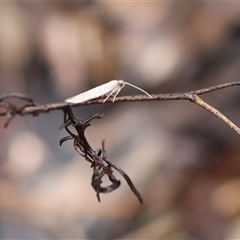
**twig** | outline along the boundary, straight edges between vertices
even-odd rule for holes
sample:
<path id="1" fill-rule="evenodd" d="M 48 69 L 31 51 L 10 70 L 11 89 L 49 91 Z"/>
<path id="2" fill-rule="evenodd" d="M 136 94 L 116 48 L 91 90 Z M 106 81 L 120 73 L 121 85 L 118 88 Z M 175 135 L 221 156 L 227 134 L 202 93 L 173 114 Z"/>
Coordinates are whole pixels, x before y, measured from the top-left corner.
<path id="1" fill-rule="evenodd" d="M 126 181 L 135 195 L 141 203 L 143 202 L 141 196 L 126 173 L 118 167 L 106 159 L 106 153 L 104 144 L 104 140 L 102 143 L 102 149 L 94 151 L 89 144 L 84 134 L 86 128 L 90 126 L 90 121 L 95 118 L 101 118 L 103 114 L 96 114 L 85 120 L 76 117 L 72 111 L 71 107 L 94 104 L 101 104 L 111 102 L 112 98 L 104 98 L 91 100 L 86 102 L 76 103 L 71 103 L 63 102 L 44 105 L 36 105 L 32 99 L 18 93 L 0 95 L 0 107 L 1 109 L 0 116 L 6 116 L 7 120 L 5 128 L 13 118 L 17 115 L 23 116 L 28 115 L 38 116 L 41 113 L 47 113 L 54 110 L 63 110 L 64 114 L 64 123 L 61 128 L 65 128 L 65 129 L 69 135 L 60 140 L 60 145 L 67 140 L 74 140 L 73 144 L 75 149 L 86 161 L 90 162 L 93 169 L 92 186 L 96 191 L 98 200 L 100 201 L 100 193 L 107 193 L 117 189 L 120 185 L 120 181 L 115 178 L 113 174 L 112 168 L 119 172 Z M 158 94 L 154 94 L 150 96 L 142 95 L 128 96 L 116 97 L 116 94 L 113 98 L 114 102 L 152 101 L 171 100 L 188 100 L 202 107 L 224 122 L 238 134 L 240 135 L 240 128 L 236 125 L 218 110 L 202 100 L 199 96 L 200 95 L 226 88 L 240 85 L 240 81 L 238 82 L 234 82 L 222 84 L 189 92 L 181 93 Z M 17 106 L 10 101 L 13 97 L 28 102 L 21 106 Z M 105 187 L 101 186 L 103 175 L 107 175 L 112 185 Z M 77 135 L 71 132 L 68 127 L 70 125 L 75 128 Z"/>
<path id="2" fill-rule="evenodd" d="M 124 96 L 116 97 L 114 102 L 124 102 L 147 101 L 152 101 L 173 100 L 188 100 L 200 106 L 209 111 L 217 117 L 223 121 L 236 132 L 240 135 L 240 129 L 224 115 L 216 109 L 199 98 L 199 96 L 207 93 L 230 87 L 236 86 L 240 86 L 240 81 L 236 82 L 233 82 L 221 84 L 189 92 L 181 93 L 154 94 L 152 94 L 152 99 L 148 96 L 144 95 Z M 14 107 L 14 116 L 18 115 L 23 116 L 28 115 L 32 115 L 36 116 L 42 113 L 47 113 L 51 111 L 58 110 L 62 110 L 67 107 L 76 107 L 85 105 L 100 104 L 113 102 L 111 98 L 104 102 L 105 98 L 100 98 L 81 103 L 71 103 L 63 102 L 41 105 L 31 106 L 27 105 L 23 107 Z M 20 96 L 21 99 L 30 99 L 20 94 L 4 94 L 0 99 L 1 102 L 7 98 L 17 97 Z M 9 108 L 4 110 L 0 112 L 0 116 L 9 116 Z"/>
<path id="3" fill-rule="evenodd" d="M 70 107 L 66 107 L 64 110 L 64 124 L 59 128 L 65 128 L 69 136 L 62 138 L 59 143 L 62 145 L 62 143 L 68 140 L 74 140 L 73 144 L 75 149 L 81 156 L 85 158 L 86 161 L 90 162 L 93 169 L 92 182 L 92 186 L 96 192 L 98 201 L 100 202 L 100 193 L 109 193 L 117 189 L 121 184 L 119 180 L 117 180 L 113 174 L 112 167 L 116 170 L 121 174 L 128 184 L 130 188 L 135 195 L 138 199 L 140 203 L 143 203 L 142 197 L 135 187 L 128 175 L 121 169 L 107 160 L 105 145 L 105 140 L 102 141 L 102 148 L 94 151 L 88 142 L 85 136 L 85 132 L 86 128 L 90 126 L 90 121 L 96 118 L 101 118 L 104 114 L 95 114 L 85 120 L 83 120 L 75 116 Z M 101 187 L 102 179 L 106 174 L 112 184 L 106 187 Z M 77 135 L 70 131 L 67 127 L 70 125 L 76 129 Z"/>
<path id="4" fill-rule="evenodd" d="M 224 115 L 215 108 L 205 102 L 199 97 L 196 94 L 195 96 L 194 103 L 195 103 L 200 106 L 207 110 L 226 123 L 226 124 L 240 135 L 240 128 L 238 127 L 230 120 Z"/>

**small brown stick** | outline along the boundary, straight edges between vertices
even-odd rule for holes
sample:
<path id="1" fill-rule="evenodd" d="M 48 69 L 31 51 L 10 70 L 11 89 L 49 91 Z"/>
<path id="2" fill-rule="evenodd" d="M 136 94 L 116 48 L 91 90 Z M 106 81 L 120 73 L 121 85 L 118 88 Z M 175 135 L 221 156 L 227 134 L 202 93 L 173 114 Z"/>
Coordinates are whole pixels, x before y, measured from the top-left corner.
<path id="1" fill-rule="evenodd" d="M 233 82 L 221 84 L 189 92 L 181 93 L 156 94 L 152 94 L 151 97 L 145 95 L 141 95 L 127 96 L 116 97 L 114 102 L 124 102 L 147 101 L 152 101 L 173 100 L 189 100 L 209 111 L 217 117 L 223 121 L 236 132 L 240 135 L 240 132 L 238 127 L 219 111 L 199 98 L 199 94 L 200 95 L 226 88 L 236 86 L 240 86 L 240 81 L 236 82 Z M 27 115 L 31 115 L 35 116 L 41 113 L 47 113 L 51 111 L 63 109 L 67 107 L 76 107 L 84 105 L 101 104 L 105 103 L 112 102 L 112 99 L 110 98 L 106 100 L 105 98 L 98 98 L 100 99 L 95 99 L 82 103 L 69 103 L 65 102 L 55 103 L 45 105 L 29 106 L 25 106 L 22 108 L 16 110 L 18 111 L 14 111 L 14 116 L 19 115 L 23 116 Z M 30 101 L 28 99 L 20 94 L 13 93 L 15 94 L 5 94 L 1 97 L 0 95 L 0 101 L 5 99 L 15 97 Z M 10 110 L 6 109 L 0 112 L 0 116 L 9 116 L 9 111 Z"/>
<path id="2" fill-rule="evenodd" d="M 152 99 L 148 96 L 144 95 L 124 96 L 116 97 L 114 103 L 119 102 L 123 102 L 146 101 L 154 101 L 159 100 L 157 101 L 168 100 L 192 100 L 193 95 L 200 95 L 226 88 L 236 86 L 240 86 L 240 81 L 238 82 L 234 82 L 222 84 L 217 85 L 197 90 L 183 93 L 178 93 L 156 94 L 152 94 Z M 25 107 L 20 114 L 21 116 L 43 113 L 47 113 L 51 111 L 58 110 L 65 108 L 67 106 L 75 107 L 79 106 L 97 104 L 108 103 L 112 103 L 112 99 L 110 98 L 105 102 L 104 103 L 105 98 L 98 98 L 100 99 L 95 99 L 82 103 L 75 103 L 77 104 L 63 102 L 44 105 L 33 106 Z M 3 113 L 0 113 L 0 116 L 5 115 L 4 111 Z"/>
<path id="3" fill-rule="evenodd" d="M 121 169 L 107 160 L 105 145 L 105 141 L 102 141 L 102 149 L 94 150 L 92 149 L 85 136 L 85 132 L 86 128 L 90 126 L 90 121 L 96 118 L 101 118 L 104 114 L 95 114 L 85 120 L 83 120 L 75 116 L 70 107 L 66 107 L 64 110 L 64 124 L 59 129 L 65 128 L 65 129 L 69 135 L 63 138 L 59 141 L 60 145 L 66 141 L 70 140 L 74 140 L 74 147 L 77 152 L 83 157 L 84 157 L 86 161 L 90 162 L 93 169 L 92 182 L 91 181 L 92 186 L 96 192 L 98 201 L 100 202 L 100 193 L 109 193 L 117 189 L 121 184 L 119 180 L 117 180 L 113 174 L 112 167 L 116 170 L 121 174 L 128 184 L 130 188 L 135 195 L 142 204 L 143 202 L 142 197 L 135 187 L 128 175 Z M 109 186 L 101 187 L 102 179 L 105 175 L 107 175 L 111 183 Z M 77 134 L 75 134 L 67 128 L 71 125 L 76 130 Z"/>
<path id="4" fill-rule="evenodd" d="M 215 108 L 208 104 L 204 101 L 197 95 L 194 95 L 194 99 L 193 102 L 205 109 L 207 110 L 226 123 L 226 124 L 240 135 L 240 128 L 237 126 L 230 120 L 228 118 Z"/>

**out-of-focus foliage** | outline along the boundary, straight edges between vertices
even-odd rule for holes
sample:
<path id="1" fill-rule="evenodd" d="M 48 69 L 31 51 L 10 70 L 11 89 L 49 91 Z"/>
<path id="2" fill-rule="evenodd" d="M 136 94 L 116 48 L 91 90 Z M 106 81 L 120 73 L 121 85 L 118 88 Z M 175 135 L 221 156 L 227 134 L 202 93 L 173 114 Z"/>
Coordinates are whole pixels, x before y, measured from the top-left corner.
<path id="1" fill-rule="evenodd" d="M 168 102 L 122 103 L 79 108 L 74 110 L 79 117 L 85 118 L 94 113 L 102 112 L 106 115 L 100 120 L 95 120 L 85 134 L 94 149 L 100 148 L 102 139 L 106 139 L 108 159 L 122 168 L 130 177 L 143 196 L 144 204 L 140 205 L 123 180 L 120 188 L 110 194 L 101 195 L 100 205 L 90 184 L 92 172 L 88 164 L 75 152 L 71 142 L 59 147 L 58 142 L 65 134 L 59 127 L 63 121 L 62 112 L 54 112 L 36 117 L 16 118 L 7 129 L 3 129 L 4 119 L 0 118 L 0 140 L 0 235 L 2 239 L 11 238 L 34 239 L 39 238 L 58 239 L 180 239 L 200 239 L 240 238 L 240 154 L 239 149 L 240 137 L 211 114 L 188 102 Z M 142 2 L 80 1 L 58 3 L 50 2 L 0 3 L 0 94 L 15 92 L 25 93 L 39 103 L 62 101 L 66 98 L 113 79 L 121 79 L 141 87 L 150 93 L 169 92 L 183 92 L 226 82 L 238 81 L 240 73 L 240 4 L 231 2 Z M 239 87 L 208 94 L 203 99 L 219 109 L 240 126 L 240 102 Z M 126 87 L 122 93 L 134 94 L 136 90 Z"/>

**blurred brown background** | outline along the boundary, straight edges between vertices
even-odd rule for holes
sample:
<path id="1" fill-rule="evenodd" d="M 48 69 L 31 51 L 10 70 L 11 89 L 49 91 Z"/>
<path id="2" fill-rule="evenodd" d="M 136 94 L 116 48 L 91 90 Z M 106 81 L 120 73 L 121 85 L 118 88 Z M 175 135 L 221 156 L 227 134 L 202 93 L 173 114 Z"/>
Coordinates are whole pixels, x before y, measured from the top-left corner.
<path id="1" fill-rule="evenodd" d="M 59 147 L 59 140 L 67 134 L 58 128 L 63 122 L 62 111 L 57 111 L 35 117 L 16 118 L 7 129 L 2 128 L 6 119 L 1 118 L 0 139 L 0 239 L 236 239 L 240 238 L 240 137 L 218 119 L 194 104 L 184 101 L 168 101 L 164 102 L 122 103 L 89 106 L 73 109 L 81 119 L 98 112 L 106 114 L 101 120 L 95 120 L 85 134 L 94 149 L 100 148 L 102 139 L 106 139 L 108 159 L 119 166 L 129 175 L 144 199 L 144 204 L 140 205 L 121 176 L 122 187 L 110 194 L 101 194 L 101 204 L 97 201 L 95 193 L 90 184 L 92 172 L 88 163 L 75 152 L 70 141 Z M 44 2 L 0 3 L 0 94 L 19 92 L 26 94 L 40 104 L 62 101 L 66 98 L 114 79 L 123 79 L 142 88 L 151 93 L 183 92 L 231 81 L 239 81 L 240 67 L 240 3 L 228 2 L 166 2 L 162 3 L 146 2 L 80 1 L 78 2 L 48 3 Z M 240 96 L 238 86 L 204 95 L 203 99 L 220 110 L 240 126 Z M 140 94 L 136 90 L 126 87 L 120 94 Z"/>

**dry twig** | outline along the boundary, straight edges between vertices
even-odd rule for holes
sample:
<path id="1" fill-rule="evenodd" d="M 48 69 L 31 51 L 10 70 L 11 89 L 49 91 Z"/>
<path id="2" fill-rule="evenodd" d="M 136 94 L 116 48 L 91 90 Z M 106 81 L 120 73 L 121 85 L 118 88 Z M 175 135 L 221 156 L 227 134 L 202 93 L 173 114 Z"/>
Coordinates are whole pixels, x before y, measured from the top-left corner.
<path id="1" fill-rule="evenodd" d="M 67 140 L 74 140 L 74 148 L 86 161 L 90 162 L 93 169 L 92 181 L 92 185 L 97 194 L 97 197 L 100 202 L 100 193 L 109 193 L 116 189 L 120 186 L 120 181 L 117 180 L 113 174 L 112 168 L 119 172 L 127 182 L 133 192 L 142 204 L 142 197 L 134 186 L 131 180 L 126 173 L 118 167 L 107 160 L 105 147 L 104 145 L 104 141 L 102 141 L 102 148 L 95 151 L 91 147 L 84 134 L 86 128 L 90 126 L 90 121 L 95 118 L 101 118 L 103 114 L 96 114 L 85 120 L 84 121 L 74 115 L 71 109 L 71 107 L 94 104 L 101 104 L 109 102 L 113 99 L 111 98 L 101 98 L 79 103 L 71 103 L 63 102 L 44 105 L 36 105 L 33 100 L 21 94 L 15 93 L 0 95 L 0 107 L 1 109 L 0 116 L 4 116 L 8 119 L 5 125 L 5 128 L 13 118 L 17 115 L 23 116 L 28 115 L 36 116 L 42 113 L 47 113 L 54 110 L 63 110 L 64 114 L 64 123 L 62 126 L 70 136 L 65 137 L 60 140 L 60 145 Z M 148 96 L 144 95 L 126 96 L 118 97 L 114 96 L 114 102 L 152 101 L 171 100 L 188 100 L 205 109 L 220 119 L 237 133 L 240 135 L 240 128 L 219 111 L 201 99 L 199 96 L 211 92 L 226 88 L 240 85 L 240 82 L 231 82 L 197 90 L 183 93 L 155 94 Z M 103 176 L 107 175 L 112 185 L 105 187 L 101 186 Z M 17 106 L 10 101 L 13 97 L 27 102 L 21 106 Z M 68 127 L 70 125 L 75 128 L 77 135 L 71 132 Z"/>
<path id="2" fill-rule="evenodd" d="M 92 185 L 97 194 L 98 201 L 100 202 L 100 193 L 109 193 L 117 189 L 120 185 L 120 181 L 116 179 L 113 173 L 112 168 L 118 171 L 124 178 L 128 184 L 132 191 L 141 203 L 144 203 L 141 196 L 135 187 L 128 175 L 121 169 L 107 160 L 105 145 L 105 141 L 102 141 L 102 148 L 95 151 L 92 149 L 85 136 L 85 132 L 86 128 L 90 126 L 90 121 L 96 118 L 101 118 L 104 114 L 96 114 L 92 116 L 85 120 L 80 120 L 82 119 L 76 117 L 72 111 L 70 107 L 64 107 L 64 124 L 60 128 L 64 127 L 67 132 L 70 136 L 65 137 L 60 140 L 60 146 L 64 142 L 68 140 L 74 140 L 73 144 L 75 149 L 81 156 L 85 158 L 86 161 L 90 162 L 93 169 L 92 181 Z M 111 185 L 105 187 L 101 187 L 102 179 L 106 174 L 111 182 Z M 68 127 L 70 124 L 76 130 L 77 134 L 70 131 Z"/>
<path id="3" fill-rule="evenodd" d="M 147 101 L 151 101 L 174 100 L 188 100 L 202 107 L 210 112 L 220 119 L 231 128 L 240 135 L 240 129 L 229 119 L 216 109 L 202 100 L 199 96 L 204 94 L 226 88 L 240 85 L 240 81 L 236 82 L 232 82 L 213 86 L 193 91 L 182 93 L 155 94 L 151 94 L 152 98 L 148 96 L 144 95 L 124 96 L 116 97 L 114 102 L 124 102 Z M 100 104 L 112 102 L 111 98 L 104 102 L 105 98 L 101 98 L 92 100 L 82 103 L 75 103 L 77 104 L 62 102 L 58 103 L 54 103 L 43 105 L 37 105 L 33 106 L 25 105 L 22 107 L 10 106 L 4 107 L 5 103 L 4 103 L 6 99 L 15 98 L 20 98 L 18 94 L 10 93 L 12 94 L 6 94 L 1 97 L 0 98 L 1 107 L 4 109 L 0 112 L 0 116 L 12 116 L 11 117 L 18 115 L 23 116 L 28 115 L 32 115 L 36 116 L 42 113 L 47 113 L 51 111 L 63 109 L 68 106 L 72 107 L 76 107 L 84 105 Z M 30 99 L 20 94 L 21 99 Z"/>

